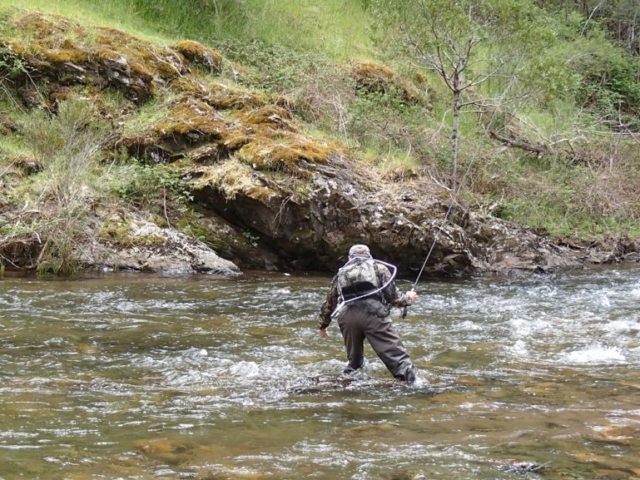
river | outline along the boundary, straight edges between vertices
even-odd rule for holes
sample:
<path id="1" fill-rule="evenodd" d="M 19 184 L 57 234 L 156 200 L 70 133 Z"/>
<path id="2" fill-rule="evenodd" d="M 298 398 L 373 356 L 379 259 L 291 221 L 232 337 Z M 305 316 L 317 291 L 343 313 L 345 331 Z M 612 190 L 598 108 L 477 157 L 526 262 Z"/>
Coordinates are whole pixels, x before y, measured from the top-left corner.
<path id="1" fill-rule="evenodd" d="M 395 311 L 395 324 L 420 372 L 419 381 L 410 387 L 394 380 L 367 345 L 365 369 L 353 378 L 340 376 L 346 359 L 337 325 L 330 326 L 328 339 L 318 337 L 315 323 L 330 277 L 254 272 L 232 280 L 205 276 L 162 276 L 142 274 L 109 274 L 65 280 L 0 277 L 0 479 L 300 479 L 600 479 L 640 479 L 640 267 L 619 265 L 551 275 L 448 281 L 424 281 L 417 286 L 419 300 L 402 320 Z M 410 288 L 410 281 L 398 281 L 401 290 Z"/>

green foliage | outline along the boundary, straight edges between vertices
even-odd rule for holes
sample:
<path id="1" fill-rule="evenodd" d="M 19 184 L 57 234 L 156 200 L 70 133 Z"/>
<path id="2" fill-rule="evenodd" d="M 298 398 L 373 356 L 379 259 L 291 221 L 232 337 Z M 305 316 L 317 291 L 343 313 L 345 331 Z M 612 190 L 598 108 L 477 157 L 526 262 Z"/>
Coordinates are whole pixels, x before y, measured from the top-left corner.
<path id="1" fill-rule="evenodd" d="M 238 28 L 249 20 L 245 5 L 247 1 L 227 0 L 198 1 L 196 6 L 191 1 L 161 0 L 122 0 L 110 2 L 114 5 L 117 5 L 149 23 L 161 26 L 165 31 L 177 36 L 186 38 L 206 32 L 212 33 L 221 28 L 226 24 L 227 28 Z"/>
<path id="2" fill-rule="evenodd" d="M 256 247 L 257 243 L 260 239 L 261 238 L 257 235 L 253 234 L 250 230 L 246 229 L 242 232 L 244 238 L 250 243 Z"/>
<path id="3" fill-rule="evenodd" d="M 371 46 L 367 33 L 368 16 L 364 14 L 362 0 L 307 0 L 285 1 L 243 0 L 71 0 L 60 1 L 42 0 L 29 0 L 29 7 L 76 17 L 82 15 L 98 23 L 110 22 L 121 29 L 164 36 L 161 40 L 192 39 L 216 46 L 222 40 L 232 39 L 242 43 L 249 43 L 256 40 L 268 45 L 280 45 L 300 51 L 322 52 L 335 59 L 344 59 L 369 52 Z M 16 5 L 24 7 L 24 3 L 16 0 L 0 0 L 0 5 Z"/>
<path id="4" fill-rule="evenodd" d="M 562 63 L 567 74 L 563 83 L 566 94 L 571 96 L 579 105 L 588 109 L 609 127 L 639 129 L 637 118 L 640 102 L 640 69 L 636 56 L 631 55 L 619 43 L 610 41 L 612 20 L 603 15 L 608 10 L 611 15 L 623 8 L 623 0 L 589 5 L 586 11 L 569 9 L 563 17 L 550 16 L 549 20 L 557 35 L 558 40 L 550 51 L 557 62 Z M 629 5 L 628 13 L 637 17 L 640 12 Z M 542 64 L 539 71 L 546 75 L 549 70 L 547 64 Z M 553 8 L 551 4 L 546 8 Z"/>
<path id="5" fill-rule="evenodd" d="M 581 84 L 581 79 L 577 72 L 572 72 L 560 54 L 554 49 L 548 49 L 545 53 L 531 59 L 525 67 L 519 80 L 520 84 L 518 90 L 535 102 L 536 98 L 540 104 L 546 106 L 558 99 L 573 99 Z"/>
<path id="6" fill-rule="evenodd" d="M 529 159 L 516 162 L 495 158 L 492 162 L 479 166 L 473 176 L 476 190 L 482 190 L 484 202 L 492 205 L 492 213 L 499 218 L 533 227 L 552 236 L 595 239 L 607 234 L 627 234 L 638 231 L 640 224 L 640 198 L 636 186 L 640 180 L 640 171 L 637 167 L 637 154 L 632 154 L 622 145 L 602 143 L 589 145 L 589 150 L 580 152 L 577 147 L 573 157 Z M 607 176 L 602 174 L 602 170 L 608 170 Z M 578 152 L 581 159 L 578 163 Z"/>
<path id="7" fill-rule="evenodd" d="M 126 176 L 118 175 L 120 180 L 111 187 L 124 201 L 131 202 L 140 207 L 166 200 L 167 194 L 173 200 L 179 203 L 186 203 L 192 200 L 189 183 L 189 177 L 182 174 L 178 169 L 163 165 L 152 165 L 144 163 L 139 163 L 120 171 L 126 172 Z"/>
<path id="8" fill-rule="evenodd" d="M 247 42 L 230 39 L 219 42 L 216 47 L 232 61 L 239 62 L 245 70 L 238 76 L 238 81 L 246 85 L 274 92 L 290 91 L 299 87 L 305 81 L 308 74 L 321 68 L 324 61 L 321 56 L 308 52 L 301 52 L 278 45 L 269 45 L 259 40 L 252 40 Z"/>
<path id="9" fill-rule="evenodd" d="M 601 51 L 580 63 L 579 68 L 582 73 L 584 81 L 580 90 L 578 100 L 594 109 L 606 118 L 609 123 L 615 127 L 620 121 L 628 127 L 636 131 L 640 128 L 637 117 L 640 112 L 640 81 L 638 81 L 638 67 L 631 64 L 631 59 L 626 58 L 623 53 L 614 49 L 606 49 L 609 51 Z"/>
<path id="10" fill-rule="evenodd" d="M 479 86 L 498 76 L 508 76 L 517 82 L 523 71 L 521 64 L 552 42 L 553 34 L 541 21 L 543 15 L 531 0 L 460 0 L 453 2 L 446 0 L 435 0 L 427 2 L 420 0 L 373 0 L 372 13 L 384 28 L 385 38 L 381 41 L 392 48 L 399 44 L 401 53 L 411 61 L 419 63 L 436 74 L 451 93 L 451 184 L 454 189 L 458 178 L 458 166 L 460 154 L 460 128 L 462 109 L 467 105 L 484 103 L 474 90 Z M 501 95 L 492 102 L 498 104 L 498 110 L 505 103 L 504 98 L 510 95 L 508 84 L 500 84 Z"/>
<path id="11" fill-rule="evenodd" d="M 530 0 L 460 0 L 453 2 L 446 0 L 435 0 L 427 2 L 419 0 L 372 0 L 372 12 L 379 23 L 387 27 L 386 34 L 392 33 L 391 42 L 400 41 L 405 51 L 418 60 L 425 61 L 437 71 L 437 65 L 446 70 L 437 72 L 445 76 L 464 56 L 470 59 L 469 67 L 475 75 L 481 75 L 483 70 L 487 73 L 496 67 L 496 61 L 516 61 L 532 49 L 546 46 L 553 38 L 553 33 L 543 24 L 541 13 Z M 484 51 L 484 58 L 477 58 L 473 51 L 480 43 L 494 46 Z"/>
<path id="12" fill-rule="evenodd" d="M 542 2 L 545 9 L 553 15 L 562 17 L 565 24 L 573 26 L 575 32 L 581 35 L 587 35 L 594 30 L 599 30 L 606 33 L 606 39 L 623 47 L 628 54 L 640 54 L 640 39 L 637 34 L 640 24 L 639 6 L 636 0 L 583 0 L 579 2 L 568 2 L 564 0 L 547 0 Z"/>
<path id="13" fill-rule="evenodd" d="M 82 100 L 73 99 L 60 103 L 56 116 L 44 110 L 37 111 L 25 117 L 22 128 L 24 145 L 30 150 L 43 168 L 42 172 L 34 176 L 22 191 L 26 196 L 26 205 L 32 205 L 33 213 L 30 217 L 23 218 L 19 217 L 8 223 L 1 233 L 0 244 L 11 239 L 23 238 L 25 243 L 37 241 L 38 254 L 33 265 L 38 271 L 66 275 L 74 272 L 78 266 L 76 248 L 83 235 L 83 230 L 91 204 L 91 194 L 95 180 L 94 174 L 101 148 L 108 135 L 108 127 L 98 117 L 89 103 Z M 11 195 L 15 197 L 21 191 L 15 188 Z M 36 192 L 29 185 L 38 187 Z"/>
<path id="14" fill-rule="evenodd" d="M 17 77 L 27 73 L 27 68 L 22 59 L 12 51 L 3 49 L 0 52 L 0 74 L 4 75 L 0 79 L 0 86 L 6 77 Z"/>
<path id="15" fill-rule="evenodd" d="M 13 88 L 12 82 L 19 77 L 28 74 L 27 68 L 22 59 L 12 51 L 0 47 L 0 103 L 14 106 L 18 106 L 13 95 Z"/>
<path id="16" fill-rule="evenodd" d="M 61 216 L 60 222 L 50 226 L 51 230 L 38 258 L 36 269 L 39 274 L 53 274 L 63 276 L 68 276 L 77 272 L 80 266 L 80 262 L 77 256 L 76 248 L 78 244 L 78 232 L 73 231 L 80 227 L 76 213 Z"/>
<path id="17" fill-rule="evenodd" d="M 426 161 L 431 151 L 428 140 L 424 135 L 424 126 L 430 115 L 426 108 L 420 105 L 407 103 L 396 88 L 390 86 L 387 92 L 363 92 L 358 94 L 348 109 L 348 115 L 346 119 L 346 131 L 350 140 L 355 141 L 358 146 L 365 150 L 374 149 L 381 152 L 412 152 L 412 156 L 416 156 Z"/>
<path id="18" fill-rule="evenodd" d="M 23 129 L 24 142 L 33 152 L 43 165 L 48 179 L 48 184 L 44 195 L 52 195 L 57 202 L 59 207 L 72 209 L 81 202 L 82 191 L 93 172 L 103 144 L 108 136 L 108 126 L 100 121 L 89 102 L 82 100 L 69 100 L 60 104 L 57 115 L 52 116 L 44 110 L 38 111 L 29 117 Z"/>

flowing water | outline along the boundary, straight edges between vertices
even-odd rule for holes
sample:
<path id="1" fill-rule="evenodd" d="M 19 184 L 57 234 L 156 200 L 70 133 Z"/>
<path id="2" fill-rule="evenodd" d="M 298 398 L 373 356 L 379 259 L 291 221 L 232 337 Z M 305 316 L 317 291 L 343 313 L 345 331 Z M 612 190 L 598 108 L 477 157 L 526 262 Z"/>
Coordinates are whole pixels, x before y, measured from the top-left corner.
<path id="1" fill-rule="evenodd" d="M 341 376 L 346 359 L 337 325 L 330 326 L 328 340 L 318 337 L 315 323 L 330 277 L 256 273 L 232 280 L 204 276 L 168 277 L 121 273 L 73 280 L 1 278 L 0 288 L 0 480 L 17 479 L 341 479 L 553 479 L 640 478 L 640 267 L 615 266 L 548 276 L 419 283 L 419 300 L 403 321 L 395 311 L 395 324 L 421 373 L 416 386 L 395 382 L 367 345 L 365 370 L 351 378 Z M 405 291 L 411 282 L 399 281 Z"/>

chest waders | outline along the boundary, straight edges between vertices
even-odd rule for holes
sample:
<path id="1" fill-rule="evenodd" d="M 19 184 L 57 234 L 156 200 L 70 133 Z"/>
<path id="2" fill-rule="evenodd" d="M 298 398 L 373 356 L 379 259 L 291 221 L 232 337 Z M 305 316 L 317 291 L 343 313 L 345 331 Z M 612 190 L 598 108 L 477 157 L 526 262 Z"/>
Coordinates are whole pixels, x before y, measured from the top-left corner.
<path id="1" fill-rule="evenodd" d="M 352 374 L 364 366 L 364 341 L 367 340 L 378 357 L 393 376 L 402 381 L 413 382 L 416 377 L 416 370 L 399 336 L 395 330 L 387 308 L 383 291 L 392 284 L 396 276 L 397 267 L 371 258 L 354 258 L 338 271 L 335 281 L 339 302 L 331 316 L 337 320 L 347 352 L 348 364 L 343 373 Z M 383 265 L 390 270 L 384 272 L 384 277 L 393 271 L 389 279 L 385 281 L 381 278 L 382 274 L 376 263 Z M 353 308 L 348 307 L 353 303 Z M 358 300 L 362 300 L 354 304 Z"/>

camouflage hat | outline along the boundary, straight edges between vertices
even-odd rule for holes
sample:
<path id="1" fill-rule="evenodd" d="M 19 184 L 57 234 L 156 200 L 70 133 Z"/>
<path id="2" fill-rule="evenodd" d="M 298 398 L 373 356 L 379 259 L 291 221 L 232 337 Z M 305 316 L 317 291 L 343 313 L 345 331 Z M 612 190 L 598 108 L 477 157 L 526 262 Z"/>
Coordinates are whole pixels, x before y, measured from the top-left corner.
<path id="1" fill-rule="evenodd" d="M 351 247 L 349 251 L 349 257 L 360 256 L 365 256 L 370 257 L 371 255 L 370 251 L 368 246 L 361 244 L 356 244 Z"/>

